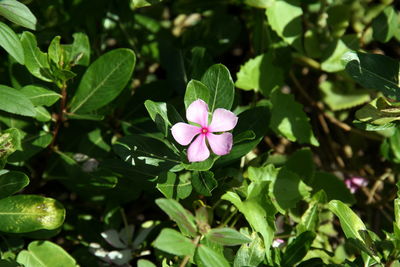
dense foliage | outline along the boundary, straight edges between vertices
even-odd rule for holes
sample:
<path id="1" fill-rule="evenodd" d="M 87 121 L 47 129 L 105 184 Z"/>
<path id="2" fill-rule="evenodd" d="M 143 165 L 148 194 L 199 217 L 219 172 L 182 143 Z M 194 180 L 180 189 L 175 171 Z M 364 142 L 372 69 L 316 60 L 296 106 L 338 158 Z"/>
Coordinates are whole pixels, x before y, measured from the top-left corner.
<path id="1" fill-rule="evenodd" d="M 397 191 L 400 156 L 400 88 L 399 77 L 400 5 L 391 0 L 267 0 L 48 0 L 34 1 L 0 0 L 0 266 L 50 267 L 95 266 L 213 266 L 400 266 L 400 197 Z M 183 129 L 196 131 L 196 140 Z M 198 117 L 202 114 L 206 116 L 200 124 Z M 201 113 L 207 106 L 209 114 Z"/>

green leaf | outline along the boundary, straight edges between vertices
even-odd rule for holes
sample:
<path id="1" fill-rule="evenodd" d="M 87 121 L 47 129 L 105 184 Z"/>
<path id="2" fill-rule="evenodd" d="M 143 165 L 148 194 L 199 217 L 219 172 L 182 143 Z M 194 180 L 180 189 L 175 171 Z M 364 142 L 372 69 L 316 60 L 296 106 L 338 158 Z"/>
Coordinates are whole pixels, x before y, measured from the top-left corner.
<path id="1" fill-rule="evenodd" d="M 301 200 L 309 196 L 309 192 L 310 188 L 305 184 L 300 179 L 298 175 L 290 171 L 283 167 L 279 172 L 273 184 L 273 195 L 277 203 L 281 209 L 286 210 L 295 207 L 296 203 Z"/>
<path id="2" fill-rule="evenodd" d="M 169 170 L 176 165 L 180 164 L 180 160 L 177 155 L 173 154 L 169 147 L 168 147 L 161 141 L 151 138 L 138 135 L 130 135 L 132 136 L 127 136 L 120 139 L 114 144 L 113 148 L 115 153 L 120 156 L 122 160 L 131 164 L 135 169 L 137 171 L 146 175 L 156 177 L 161 173 Z"/>
<path id="3" fill-rule="evenodd" d="M 206 196 L 212 196 L 211 192 L 216 188 L 218 183 L 216 179 L 215 180 L 214 175 L 211 171 L 201 172 L 196 171 L 192 173 L 191 181 L 194 188 L 199 194 Z"/>
<path id="4" fill-rule="evenodd" d="M 27 135 L 22 139 L 21 144 L 21 150 L 16 151 L 10 156 L 8 160 L 11 162 L 23 161 L 31 157 L 45 148 L 51 143 L 52 139 L 52 134 L 42 131 L 41 131 L 36 134 L 32 135 Z"/>
<path id="5" fill-rule="evenodd" d="M 340 38 L 346 31 L 346 30 L 350 23 L 351 19 L 351 10 L 347 4 L 337 4 L 328 6 L 328 10 L 327 11 L 328 17 L 327 22 L 329 26 L 332 30 L 331 31 L 332 36 L 336 38 Z"/>
<path id="6" fill-rule="evenodd" d="M 284 79 L 283 70 L 277 66 L 274 62 L 274 57 L 272 52 L 261 54 L 255 58 L 251 59 L 241 66 L 240 70 L 237 74 L 237 80 L 235 86 L 244 90 L 253 90 L 257 92 L 261 92 L 263 95 L 268 97 L 271 91 L 278 87 L 282 86 Z"/>
<path id="7" fill-rule="evenodd" d="M 235 257 L 233 266 L 235 267 L 252 266 L 259 266 L 260 263 L 264 260 L 265 256 L 265 250 L 262 239 L 259 236 L 257 232 L 253 232 L 250 237 L 252 240 L 250 243 L 246 244 L 242 244 L 237 253 Z"/>
<path id="8" fill-rule="evenodd" d="M 74 258 L 67 253 L 63 248 L 49 241 L 32 241 L 28 246 L 28 250 L 23 250 L 19 253 L 17 258 L 17 262 L 27 267 L 78 267 L 78 266 Z"/>
<path id="9" fill-rule="evenodd" d="M 48 48 L 48 54 L 49 60 L 51 60 L 57 65 L 55 66 L 61 67 L 61 65 L 60 64 L 63 58 L 63 53 L 60 42 L 61 38 L 60 36 L 55 36 L 57 37 L 54 37 L 50 44 Z"/>
<path id="10" fill-rule="evenodd" d="M 304 148 L 298 150 L 291 155 L 285 165 L 286 169 L 295 173 L 299 176 L 301 180 L 307 184 L 309 184 L 313 178 L 314 177 L 315 169 L 315 165 L 313 161 L 313 155 L 310 149 L 308 148 Z"/>
<path id="11" fill-rule="evenodd" d="M 299 51 L 303 51 L 302 42 L 301 38 L 303 33 L 302 21 L 302 17 L 303 13 L 299 0 L 275 0 L 272 6 L 266 9 L 266 13 L 267 17 L 272 29 L 287 43 L 295 47 Z"/>
<path id="12" fill-rule="evenodd" d="M 337 199 L 347 203 L 352 204 L 356 202 L 354 197 L 344 183 L 344 182 L 334 175 L 329 173 L 323 172 L 316 172 L 312 183 L 310 184 L 313 188 L 313 192 L 317 192 L 322 189 L 324 190 L 329 200 Z"/>
<path id="13" fill-rule="evenodd" d="M 346 90 L 345 84 L 339 82 L 325 81 L 319 84 L 320 89 L 323 93 L 323 101 L 328 105 L 331 110 L 336 111 L 351 108 L 362 104 L 366 102 L 370 101 L 370 95 L 368 91 L 364 90 L 356 90 L 354 89 L 350 90 Z"/>
<path id="14" fill-rule="evenodd" d="M 129 49 L 124 49 L 120 48 L 111 51 L 103 55 L 90 65 L 83 76 L 76 92 L 70 103 L 70 111 L 73 113 L 86 113 L 101 108 L 116 98 L 128 83 L 131 78 L 136 59 L 134 52 Z"/>
<path id="15" fill-rule="evenodd" d="M 21 135 L 18 129 L 14 128 L 11 128 L 6 130 L 0 134 L 0 170 L 4 167 L 7 161 L 7 158 L 18 149 L 20 149 L 21 145 Z"/>
<path id="16" fill-rule="evenodd" d="M 205 85 L 199 81 L 195 80 L 191 80 L 187 85 L 185 94 L 184 99 L 184 101 L 186 109 L 187 109 L 189 105 L 193 102 L 198 99 L 201 99 L 207 103 L 209 103 L 210 95 L 211 93 L 209 88 Z"/>
<path id="17" fill-rule="evenodd" d="M 240 245 L 245 243 L 249 243 L 253 240 L 251 239 L 232 228 L 214 228 L 209 231 L 206 236 L 210 241 L 226 246 L 233 246 Z"/>
<path id="18" fill-rule="evenodd" d="M 163 102 L 155 102 L 150 100 L 146 100 L 144 104 L 151 118 L 156 124 L 158 128 L 166 137 L 171 135 L 170 132 L 170 127 L 175 123 L 183 121 L 181 117 L 174 107 L 170 105 Z"/>
<path id="19" fill-rule="evenodd" d="M 375 18 L 372 22 L 373 36 L 374 39 L 384 43 L 388 42 L 395 34 L 399 29 L 398 28 L 398 16 L 395 9 L 391 6 L 387 6 L 380 14 L 379 16 Z"/>
<path id="20" fill-rule="evenodd" d="M 350 48 L 345 41 L 344 37 L 342 38 L 330 43 L 328 47 L 325 50 L 325 52 L 323 56 L 323 61 L 321 64 L 321 69 L 328 72 L 338 72 L 344 70 L 345 68 L 342 63 L 342 59 L 343 55 L 344 55 L 352 49 L 353 49 L 357 47 L 352 47 Z M 359 41 L 355 39 L 356 37 L 354 36 L 347 36 L 348 38 L 347 39 L 353 38 L 355 43 Z"/>
<path id="21" fill-rule="evenodd" d="M 0 1 L 0 16 L 2 16 L 14 23 L 32 30 L 35 30 L 36 28 L 37 19 L 36 18 L 29 9 L 29 8 L 20 2 L 15 0 L 4 0 Z"/>
<path id="22" fill-rule="evenodd" d="M 137 263 L 137 267 L 156 267 L 156 265 L 149 261 L 145 259 L 139 259 Z"/>
<path id="23" fill-rule="evenodd" d="M 309 207 L 308 208 L 304 213 L 301 218 L 300 221 L 296 227 L 297 233 L 298 234 L 308 231 L 310 231 L 315 232 L 318 226 L 319 218 L 319 214 L 318 201 L 313 201 L 309 203 Z"/>
<path id="24" fill-rule="evenodd" d="M 1 22 L 0 23 L 0 46 L 4 48 L 18 63 L 23 64 L 24 64 L 25 59 L 24 55 L 24 51 L 20 40 L 15 32 L 9 27 L 5 24 Z M 0 4 L 1 6 L 1 1 Z"/>
<path id="25" fill-rule="evenodd" d="M 162 2 L 164 0 L 130 0 L 130 6 L 132 10 L 139 8 L 149 6 Z"/>
<path id="26" fill-rule="evenodd" d="M 207 102 L 209 107 L 209 111 L 212 112 L 218 108 L 224 108 L 230 110 L 232 106 L 234 98 L 234 84 L 229 71 L 224 65 L 220 64 L 215 64 L 209 68 L 203 76 L 201 82 L 208 87 L 210 94 L 209 102 Z"/>
<path id="27" fill-rule="evenodd" d="M 47 110 L 47 109 L 42 106 L 37 106 L 39 107 L 35 107 L 36 113 L 36 120 L 40 121 L 41 122 L 47 122 L 51 120 L 52 118 L 51 114 Z"/>
<path id="28" fill-rule="evenodd" d="M 253 7 L 260 8 L 268 8 L 272 6 L 275 1 L 276 0 L 245 0 L 245 4 L 246 4 Z"/>
<path id="29" fill-rule="evenodd" d="M 153 244 L 156 248 L 174 255 L 183 256 L 192 256 L 193 258 L 196 246 L 191 240 L 175 230 L 166 228 L 164 228 L 156 239 Z"/>
<path id="30" fill-rule="evenodd" d="M 276 133 L 282 135 L 291 141 L 297 141 L 300 143 L 309 143 L 315 146 L 319 146 L 319 144 L 313 133 L 309 120 L 303 110 L 303 106 L 295 100 L 293 95 L 285 94 L 281 93 L 279 90 L 275 90 L 271 96 L 271 101 L 273 106 L 272 110 L 270 126 Z"/>
<path id="31" fill-rule="evenodd" d="M 348 52 L 342 58 L 347 73 L 360 84 L 366 88 L 379 90 L 386 96 L 400 101 L 399 72 L 400 67 L 399 62 L 383 55 Z"/>
<path id="32" fill-rule="evenodd" d="M 18 195 L 0 199 L 0 231 L 10 233 L 23 233 L 30 232 L 42 229 L 52 230 L 61 226 L 65 217 L 65 210 L 60 203 L 55 200 L 50 198 L 46 198 L 36 195 Z"/>
<path id="33" fill-rule="evenodd" d="M 160 198 L 156 200 L 156 204 L 166 213 L 167 213 L 171 220 L 175 221 L 181 231 L 184 235 L 188 235 L 192 237 L 195 237 L 197 233 L 197 229 L 194 216 L 188 211 L 183 208 L 180 203 L 172 199 L 164 199 Z"/>
<path id="34" fill-rule="evenodd" d="M 36 117 L 36 112 L 32 103 L 24 94 L 17 90 L 13 88 L 4 85 L 0 85 L 0 110 L 19 115 L 32 117 Z"/>
<path id="35" fill-rule="evenodd" d="M 21 190 L 29 184 L 29 178 L 24 173 L 16 171 L 10 171 L 0 175 L 0 199 L 12 195 L 17 192 Z"/>
<path id="36" fill-rule="evenodd" d="M 359 121 L 375 125 L 385 125 L 390 123 L 395 122 L 400 120 L 400 103 L 393 103 L 389 101 L 383 97 L 380 97 L 375 99 L 357 111 L 355 115 Z"/>
<path id="37" fill-rule="evenodd" d="M 74 42 L 70 45 L 61 45 L 64 50 L 66 54 L 66 58 L 65 59 L 66 63 L 68 63 L 72 65 L 77 65 L 88 66 L 90 63 L 90 44 L 89 39 L 87 35 L 83 33 L 74 33 L 73 36 Z"/>
<path id="38" fill-rule="evenodd" d="M 28 85 L 19 90 L 26 96 L 27 96 L 34 106 L 52 106 L 57 100 L 61 98 L 61 95 L 51 90 L 45 88 L 41 86 L 32 85 Z"/>
<path id="39" fill-rule="evenodd" d="M 178 176 L 174 173 L 170 172 L 167 172 L 160 175 L 157 180 L 157 188 L 164 196 L 168 198 L 179 199 L 184 199 L 188 197 L 192 191 L 192 188 L 189 175 L 185 175 L 183 174 Z"/>
<path id="40" fill-rule="evenodd" d="M 230 267 L 230 265 L 226 259 L 225 260 L 224 256 L 218 253 L 214 250 L 204 245 L 200 245 L 197 250 L 197 257 L 199 262 L 195 262 L 201 267 L 213 266 L 214 267 Z"/>
<path id="41" fill-rule="evenodd" d="M 312 243 L 316 236 L 315 233 L 307 231 L 308 232 L 304 232 L 295 238 L 288 246 L 283 256 L 282 261 L 282 266 L 295 266 L 295 264 L 302 260 L 306 255 L 310 248 Z"/>
<path id="42" fill-rule="evenodd" d="M 52 82 L 52 77 L 50 73 L 50 67 L 47 58 L 47 54 L 42 52 L 38 47 L 35 35 L 29 32 L 23 32 L 21 39 L 21 41 L 24 51 L 25 61 L 25 65 L 31 74 L 40 79 L 48 82 Z"/>

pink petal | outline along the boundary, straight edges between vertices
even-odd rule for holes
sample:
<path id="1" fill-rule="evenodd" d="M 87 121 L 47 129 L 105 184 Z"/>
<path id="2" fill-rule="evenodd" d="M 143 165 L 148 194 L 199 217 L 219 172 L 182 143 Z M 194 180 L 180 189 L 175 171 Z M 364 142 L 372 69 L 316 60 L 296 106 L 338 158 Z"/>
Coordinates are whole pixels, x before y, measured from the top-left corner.
<path id="1" fill-rule="evenodd" d="M 350 178 L 351 182 L 353 185 L 361 187 L 369 185 L 368 184 L 368 182 L 365 178 L 357 176 L 355 176 Z"/>
<path id="2" fill-rule="evenodd" d="M 188 160 L 191 162 L 197 162 L 206 160 L 210 155 L 210 153 L 206 145 L 205 139 L 205 135 L 204 134 L 200 134 L 193 142 L 189 147 L 187 152 L 188 156 Z"/>
<path id="3" fill-rule="evenodd" d="M 172 134 L 175 140 L 180 144 L 185 146 L 189 144 L 195 136 L 201 132 L 201 128 L 196 126 L 185 123 L 179 122 L 174 125 L 171 129 Z"/>
<path id="4" fill-rule="evenodd" d="M 218 155 L 225 155 L 229 153 L 231 151 L 233 142 L 233 138 L 231 133 L 225 133 L 218 135 L 213 134 L 208 132 L 207 136 L 208 142 L 213 152 Z"/>
<path id="5" fill-rule="evenodd" d="M 238 118 L 235 114 L 228 110 L 221 108 L 219 108 L 214 111 L 212 118 L 211 124 L 209 126 L 209 131 L 212 132 L 218 132 L 229 131 L 233 129 L 236 125 L 238 120 Z"/>
<path id="6" fill-rule="evenodd" d="M 188 121 L 196 123 L 202 126 L 203 127 L 207 127 L 208 123 L 208 106 L 203 100 L 199 99 L 190 104 L 186 111 L 186 116 Z"/>

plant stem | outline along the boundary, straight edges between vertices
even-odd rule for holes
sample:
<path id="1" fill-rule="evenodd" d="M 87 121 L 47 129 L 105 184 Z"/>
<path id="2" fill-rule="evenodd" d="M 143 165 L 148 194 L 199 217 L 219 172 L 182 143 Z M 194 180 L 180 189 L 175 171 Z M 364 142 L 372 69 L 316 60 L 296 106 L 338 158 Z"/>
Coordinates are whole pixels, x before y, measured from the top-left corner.
<path id="1" fill-rule="evenodd" d="M 66 113 L 67 95 L 67 86 L 65 82 L 64 82 L 61 88 L 61 99 L 59 112 L 56 116 L 56 120 L 55 125 L 53 132 L 53 136 L 52 141 L 50 145 L 51 150 L 54 150 L 56 146 L 56 140 L 59 133 L 59 131 L 64 120 L 65 120 L 64 115 L 65 111 Z"/>

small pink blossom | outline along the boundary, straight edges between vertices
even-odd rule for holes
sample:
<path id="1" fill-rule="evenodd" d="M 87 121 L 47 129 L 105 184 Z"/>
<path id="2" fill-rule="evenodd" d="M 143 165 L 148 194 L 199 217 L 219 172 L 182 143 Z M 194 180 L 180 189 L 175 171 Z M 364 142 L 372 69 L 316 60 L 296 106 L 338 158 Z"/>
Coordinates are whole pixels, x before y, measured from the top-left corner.
<path id="1" fill-rule="evenodd" d="M 350 191 L 350 192 L 354 194 L 360 187 L 363 187 L 368 185 L 368 181 L 365 178 L 357 176 L 352 176 L 351 178 L 347 179 L 344 180 L 346 186 Z"/>
<path id="2" fill-rule="evenodd" d="M 283 239 L 278 239 L 280 238 L 276 239 L 275 239 L 272 244 L 272 247 L 276 248 L 280 248 L 283 247 L 283 246 L 285 242 Z"/>
<path id="3" fill-rule="evenodd" d="M 198 126 L 180 122 L 175 124 L 171 129 L 172 135 L 177 142 L 183 146 L 190 145 L 187 151 L 188 159 L 191 162 L 197 162 L 206 160 L 211 155 L 206 143 L 206 139 L 211 149 L 215 154 L 220 156 L 228 154 L 231 150 L 233 143 L 233 139 L 232 134 L 225 131 L 230 131 L 236 126 L 238 119 L 236 115 L 230 111 L 222 108 L 219 108 L 214 111 L 212 116 L 211 123 L 208 125 L 208 105 L 203 100 L 199 99 L 190 104 L 186 111 L 186 117 L 188 121 L 198 124 Z M 213 134 L 215 133 L 222 133 L 220 134 Z"/>

